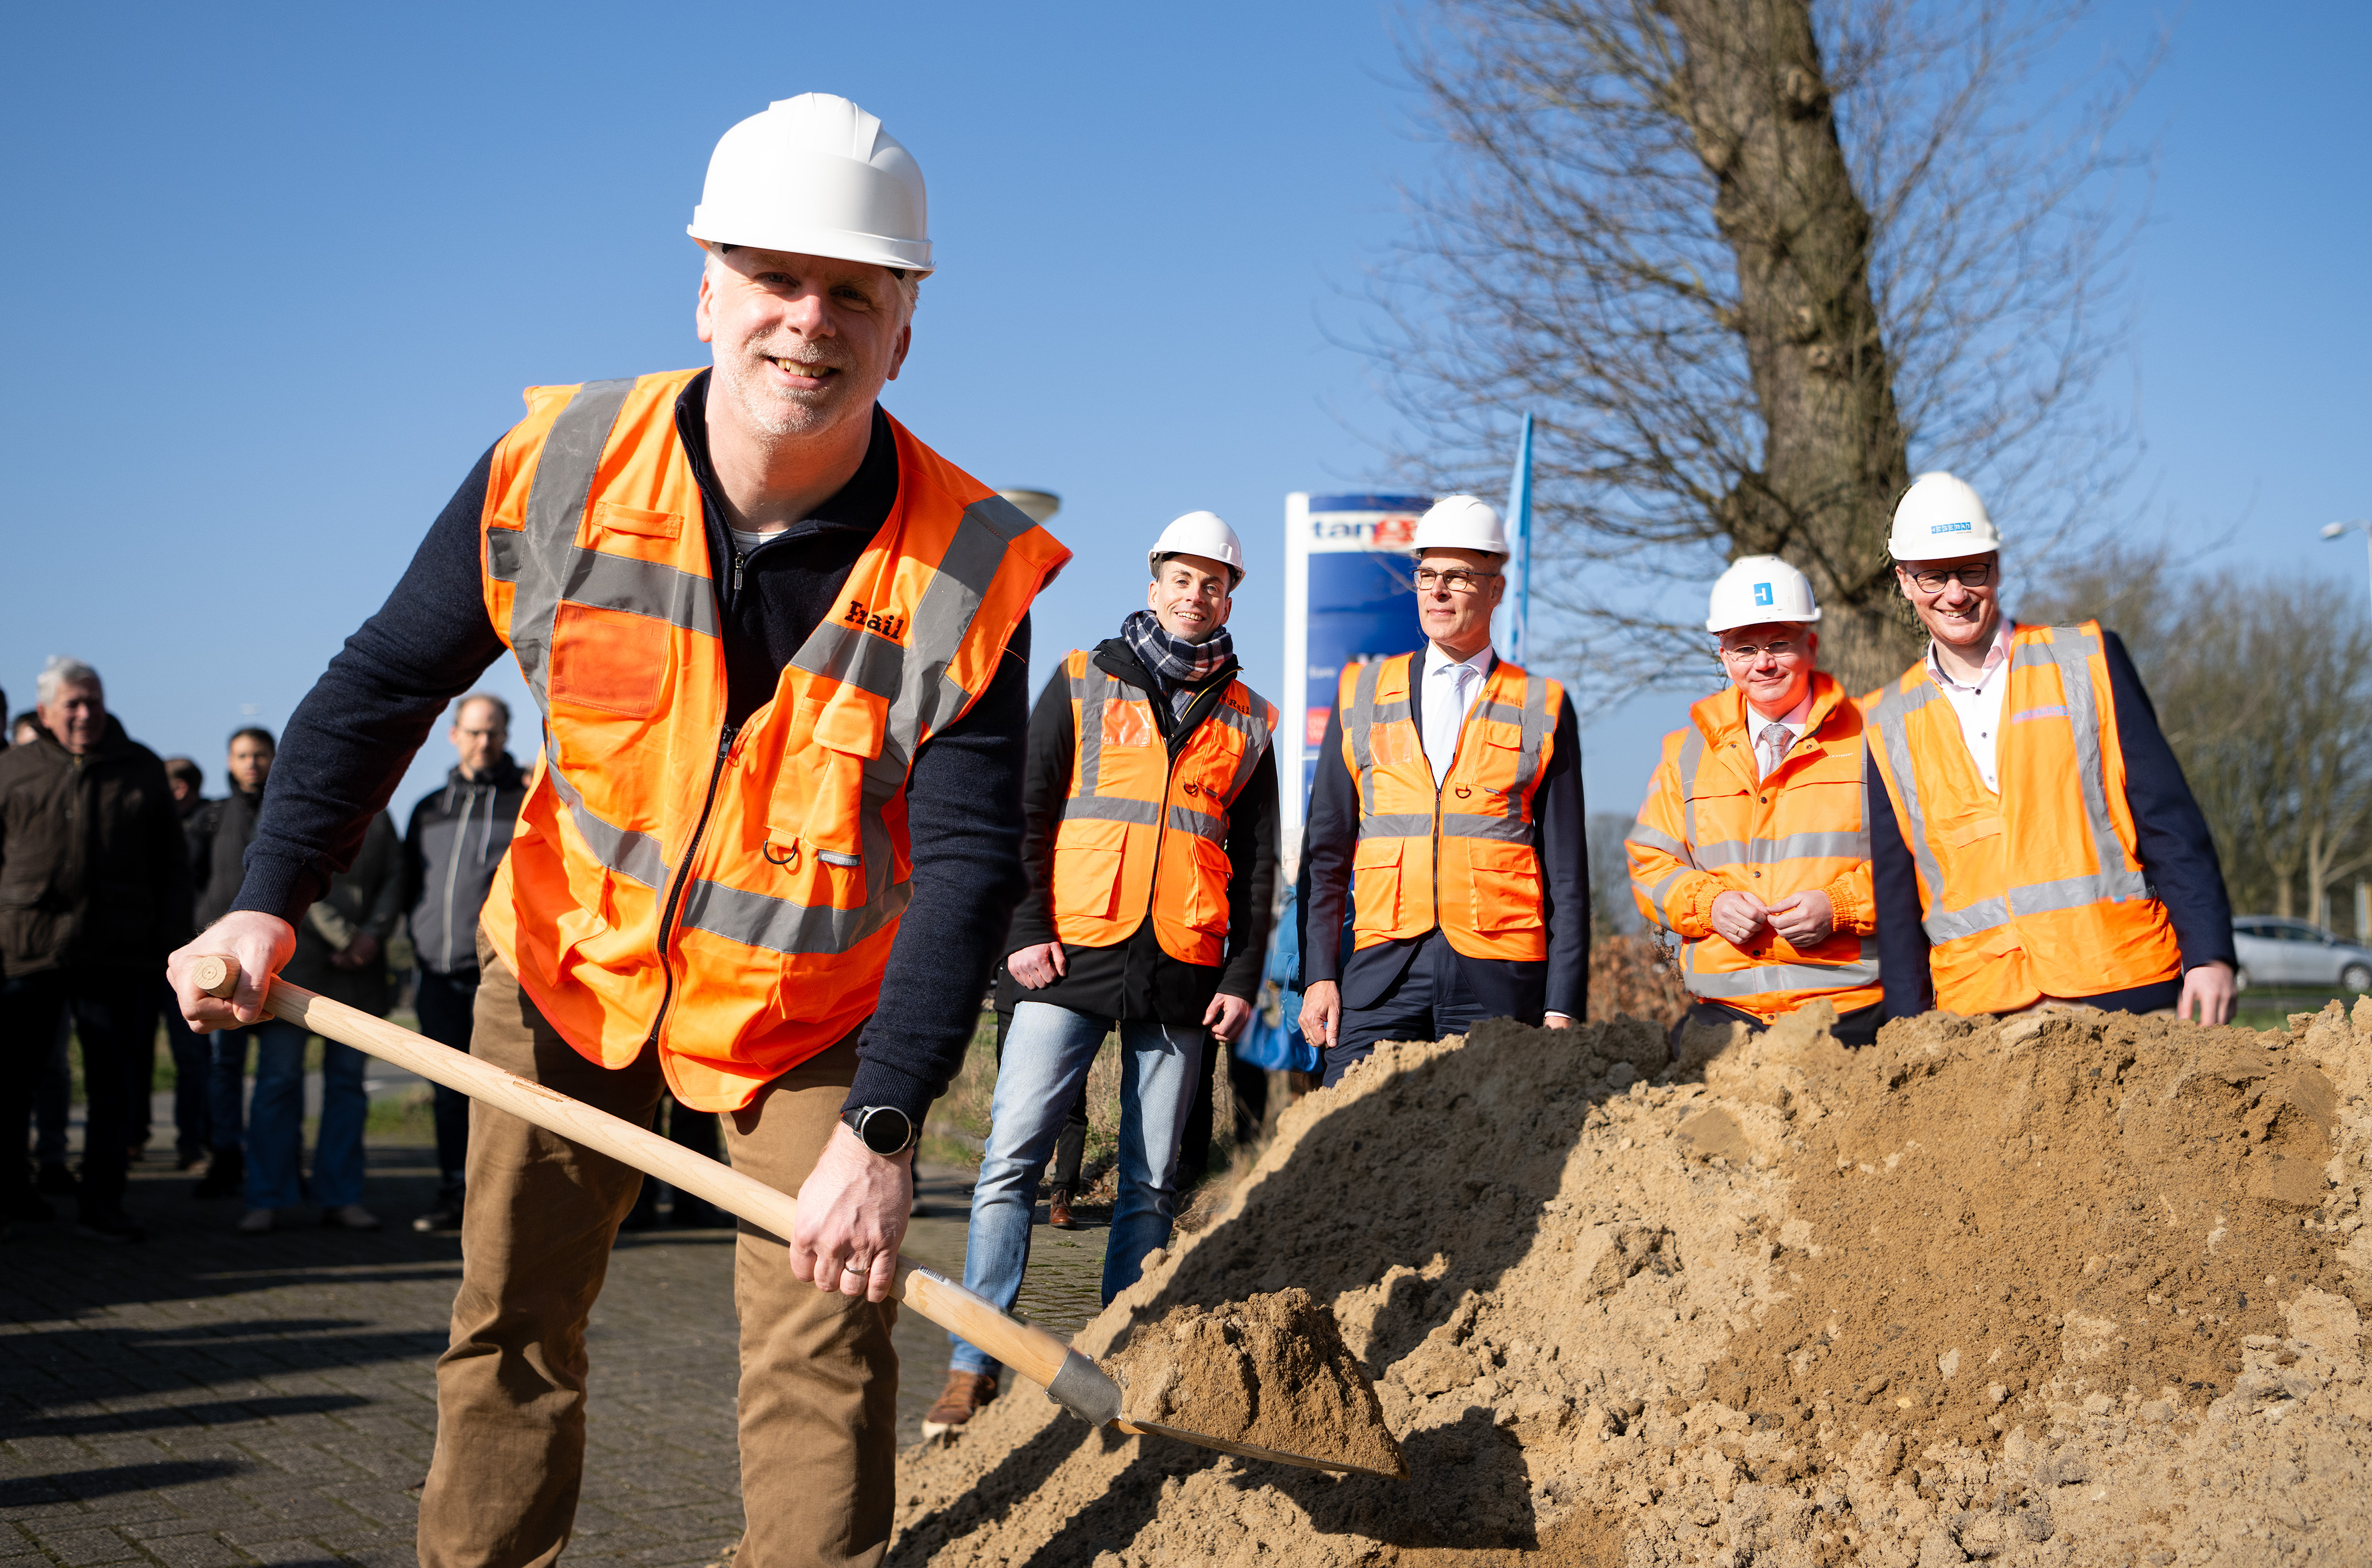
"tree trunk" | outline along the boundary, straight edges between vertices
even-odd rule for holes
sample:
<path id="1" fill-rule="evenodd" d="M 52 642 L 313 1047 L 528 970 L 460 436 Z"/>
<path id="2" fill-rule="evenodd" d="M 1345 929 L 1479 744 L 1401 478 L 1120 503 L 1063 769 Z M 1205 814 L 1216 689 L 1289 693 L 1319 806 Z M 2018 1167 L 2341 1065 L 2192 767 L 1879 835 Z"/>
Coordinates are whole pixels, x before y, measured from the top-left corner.
<path id="1" fill-rule="evenodd" d="M 1714 220 L 1738 262 L 1738 321 L 1764 425 L 1763 464 L 1719 502 L 1735 557 L 1776 553 L 1808 573 L 1823 609 L 1821 662 L 1855 695 L 1897 678 L 1917 656 L 1923 633 L 1895 587 L 1885 546 L 1893 503 L 1909 481 L 1909 463 L 1869 278 L 1872 221 L 1849 176 L 1807 0 L 1660 0 L 1682 43 L 1684 66 L 1668 88 L 1672 109 L 1694 133 L 1699 154 L 1717 186 Z"/>

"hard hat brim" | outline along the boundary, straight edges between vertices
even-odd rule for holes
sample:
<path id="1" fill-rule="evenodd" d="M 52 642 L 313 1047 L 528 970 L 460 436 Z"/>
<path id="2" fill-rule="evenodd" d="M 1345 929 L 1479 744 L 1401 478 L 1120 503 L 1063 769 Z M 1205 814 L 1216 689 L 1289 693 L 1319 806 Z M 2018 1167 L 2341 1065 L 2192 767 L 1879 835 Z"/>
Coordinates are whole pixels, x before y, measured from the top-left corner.
<path id="1" fill-rule="evenodd" d="M 1743 626 L 1783 623 L 1811 624 L 1820 621 L 1822 611 L 1816 606 L 1808 615 L 1777 613 L 1759 613 L 1749 617 L 1726 619 L 1718 617 L 1709 618 L 1705 627 L 1708 632 L 1717 633 Z M 1773 607 L 1757 607 L 1767 610 Z"/>
<path id="2" fill-rule="evenodd" d="M 929 241 L 901 241 L 888 237 L 824 228 L 808 228 L 752 218 L 737 222 L 733 214 L 713 215 L 705 204 L 697 207 L 685 233 L 700 242 L 815 256 L 881 266 L 922 276 L 935 272 Z"/>

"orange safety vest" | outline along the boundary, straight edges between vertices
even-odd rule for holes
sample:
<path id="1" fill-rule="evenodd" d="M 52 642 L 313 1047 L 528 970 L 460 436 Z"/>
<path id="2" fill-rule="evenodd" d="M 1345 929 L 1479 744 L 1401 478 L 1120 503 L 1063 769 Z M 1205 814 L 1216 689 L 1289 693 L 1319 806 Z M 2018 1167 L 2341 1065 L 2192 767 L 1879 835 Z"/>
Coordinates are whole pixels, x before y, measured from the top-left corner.
<path id="1" fill-rule="evenodd" d="M 1937 1006 L 1965 1015 L 2014 1011 L 2046 997 L 2072 998 L 2151 984 L 2180 974 L 2180 954 L 2169 918 L 2138 858 L 2108 668 L 2098 621 L 2076 626 L 2017 626 L 2012 638 L 1996 757 L 1999 796 L 1986 788 L 1965 745 L 1955 709 L 1929 678 L 1924 657 L 1894 684 L 1865 700 L 1870 751 L 1907 833 L 1916 868 Z"/>
<path id="2" fill-rule="evenodd" d="M 727 726 L 727 679 L 702 496 L 674 426 L 675 401 L 696 369 L 526 391 L 529 413 L 494 448 L 482 519 L 484 603 L 542 714 L 544 745 L 507 854 L 481 915 L 491 942 L 556 1029 L 589 1060 L 622 1068 L 655 1040 L 672 1092 L 695 1109 L 738 1109 L 775 1076 L 842 1039 L 870 1015 L 910 889 L 904 784 L 916 749 L 968 710 L 994 676 L 1008 639 L 1068 551 L 1008 503 L 924 447 L 893 420 L 900 487 L 889 517 L 847 575 L 844 610 L 822 621 L 783 670 L 774 697 L 735 729 Z"/>
<path id="3" fill-rule="evenodd" d="M 1867 835 L 1863 818 L 1863 725 L 1860 711 L 1828 673 L 1814 671 L 1807 725 L 1776 771 L 1758 778 L 1753 736 L 1762 725 L 1734 685 L 1692 705 L 1690 726 L 1666 736 L 1655 778 L 1626 842 L 1635 901 L 1645 917 L 1682 937 L 1682 977 L 1689 993 L 1772 1022 L 1818 998 L 1828 998 L 1841 1015 L 1881 1000 Z M 1808 889 L 1828 892 L 1835 918 L 1830 937 L 1800 950 L 1765 927 L 1754 947 L 1742 950 L 1714 932 L 1709 914 L 1715 897 L 1730 889 L 1750 893 L 1769 905 Z"/>
<path id="4" fill-rule="evenodd" d="M 1354 857 L 1355 947 L 1420 936 L 1439 926 L 1456 951 L 1472 958 L 1541 961 L 1549 954 L 1541 868 L 1533 842 L 1532 798 L 1541 772 L 1552 757 L 1564 696 L 1560 683 L 1499 660 L 1465 718 L 1451 767 L 1438 788 L 1408 698 L 1417 655 L 1404 654 L 1344 668 L 1337 698 L 1343 719 L 1343 761 L 1357 783 L 1362 813 Z"/>
<path id="5" fill-rule="evenodd" d="M 1150 694 L 1098 668 L 1087 650 L 1073 650 L 1065 659 L 1076 734 L 1071 784 L 1052 848 L 1052 901 L 1056 934 L 1064 943 L 1108 947 L 1128 939 L 1150 914 L 1161 950 L 1182 962 L 1215 967 L 1224 960 L 1230 919 L 1227 891 L 1232 867 L 1226 849 L 1229 811 L 1271 744 L 1279 712 L 1239 682 L 1234 680 L 1174 758 L 1157 730 Z"/>

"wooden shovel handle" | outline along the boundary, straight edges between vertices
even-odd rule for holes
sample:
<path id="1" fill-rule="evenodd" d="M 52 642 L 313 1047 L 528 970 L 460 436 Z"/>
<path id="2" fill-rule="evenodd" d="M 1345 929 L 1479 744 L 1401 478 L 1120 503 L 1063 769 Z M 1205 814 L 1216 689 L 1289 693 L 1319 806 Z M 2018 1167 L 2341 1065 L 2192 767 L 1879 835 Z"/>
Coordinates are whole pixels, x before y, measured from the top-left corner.
<path id="1" fill-rule="evenodd" d="M 264 1008 L 273 1016 L 479 1099 L 706 1200 L 785 1241 L 792 1235 L 796 1205 L 792 1197 L 633 1123 L 378 1017 L 275 978 L 266 991 Z M 1050 1387 L 1063 1368 L 1070 1348 L 1049 1333 L 1015 1320 L 951 1280 L 899 1257 L 891 1295 L 1034 1382 Z M 192 980 L 204 994 L 227 1000 L 240 977 L 235 959 L 209 955 L 194 960 Z"/>

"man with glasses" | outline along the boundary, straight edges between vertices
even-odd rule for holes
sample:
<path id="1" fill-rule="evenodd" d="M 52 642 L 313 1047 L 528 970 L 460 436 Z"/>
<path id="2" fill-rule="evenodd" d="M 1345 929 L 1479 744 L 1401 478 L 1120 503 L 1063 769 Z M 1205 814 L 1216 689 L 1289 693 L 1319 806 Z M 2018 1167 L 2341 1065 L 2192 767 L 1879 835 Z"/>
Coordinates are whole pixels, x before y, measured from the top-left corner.
<path id="1" fill-rule="evenodd" d="M 2000 612 L 1999 537 L 1974 489 L 1948 472 L 1922 474 L 1898 504 L 1889 541 L 1900 587 L 1932 636 L 1927 653 L 1896 682 L 1864 700 L 1868 737 L 1867 806 L 1887 1016 L 1911 1016 L 1933 1005 L 1961 1014 L 2007 1014 L 2070 1004 L 2226 1023 L 2233 1013 L 2235 960 L 2230 912 L 2212 838 L 2120 638 L 2093 622 L 2056 627 L 2015 624 Z"/>
<path id="2" fill-rule="evenodd" d="M 1585 1016 L 1589 920 L 1577 725 L 1559 683 L 1495 658 L 1491 644 L 1491 617 L 1504 593 L 1507 545 L 1497 512 L 1471 495 L 1440 500 L 1417 524 L 1413 577 L 1426 650 L 1346 667 L 1320 750 L 1305 836 L 1303 1036 L 1324 1051 L 1324 1083 L 1332 1085 L 1384 1040 L 1436 1040 L 1493 1016 L 1562 1028 Z M 1355 948 L 1344 961 L 1339 940 L 1349 900 Z"/>
<path id="3" fill-rule="evenodd" d="M 1834 1038 L 1852 1046 L 1872 1043 L 1879 1023 L 1881 995 L 1863 806 L 1862 714 L 1832 677 L 1817 669 L 1819 609 L 1806 575 L 1776 556 L 1750 556 L 1735 563 L 1713 586 L 1708 621 L 1731 685 L 1691 708 L 1690 726 L 1669 734 L 1638 819 L 1626 840 L 1635 899 L 1645 917 L 1681 937 L 1681 973 L 1692 1002 L 1674 1032 L 1742 1023 L 1754 1032 L 1818 1000 L 1834 1006 Z"/>

